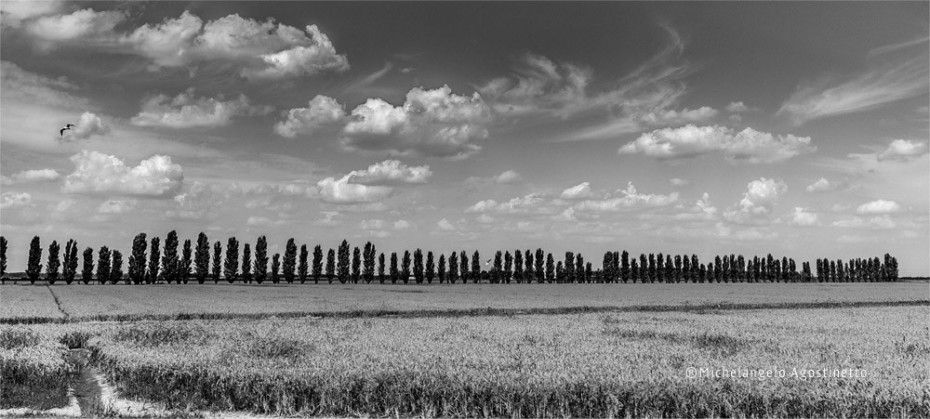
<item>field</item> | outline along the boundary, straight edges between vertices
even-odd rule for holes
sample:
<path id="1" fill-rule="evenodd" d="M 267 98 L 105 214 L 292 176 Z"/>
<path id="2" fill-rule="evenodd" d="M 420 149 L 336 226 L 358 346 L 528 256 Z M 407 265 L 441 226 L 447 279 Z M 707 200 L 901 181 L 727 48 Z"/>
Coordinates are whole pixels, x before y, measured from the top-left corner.
<path id="1" fill-rule="evenodd" d="M 871 284 L 707 284 L 388 286 L 319 285 L 267 286 L 2 286 L 3 320 L 14 324 L 0 325 L 0 364 L 3 370 L 4 390 L 0 408 L 28 407 L 41 411 L 67 404 L 69 391 L 81 393 L 82 377 L 99 376 L 117 390 L 122 400 L 158 406 L 158 414 L 221 415 L 236 412 L 272 415 L 329 416 L 526 417 L 704 417 L 708 416 L 803 417 L 930 417 L 930 329 L 925 319 L 930 302 L 925 282 Z M 82 413 L 115 414 L 105 406 L 80 399 Z M 44 308 L 20 308 L 28 298 L 31 304 L 52 304 L 59 316 L 42 317 Z M 87 361 L 74 362 L 75 350 L 88 354 Z"/>
<path id="2" fill-rule="evenodd" d="M 801 307 L 926 302 L 929 298 L 926 282 L 909 281 L 892 283 L 726 284 L 521 284 L 499 285 L 482 284 L 452 285 L 311 285 L 194 285 L 58 285 L 49 287 L 40 285 L 5 285 L 0 288 L 0 322 L 14 323 L 56 321 L 197 318 L 283 317 L 312 315 L 329 316 L 412 314 L 417 315 L 448 315 L 535 312 L 556 313 L 568 311 L 659 310 L 685 310 L 705 308 L 756 308 Z"/>

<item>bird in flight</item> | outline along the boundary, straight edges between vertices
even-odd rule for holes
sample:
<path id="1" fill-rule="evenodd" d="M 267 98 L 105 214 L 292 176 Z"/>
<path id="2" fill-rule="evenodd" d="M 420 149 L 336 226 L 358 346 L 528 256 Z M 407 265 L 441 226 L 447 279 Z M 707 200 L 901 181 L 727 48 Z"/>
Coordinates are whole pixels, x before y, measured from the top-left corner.
<path id="1" fill-rule="evenodd" d="M 76 125 L 72 124 L 69 123 L 64 127 L 60 129 L 60 136 L 64 136 L 63 135 L 66 130 L 72 130 L 70 129 Z"/>

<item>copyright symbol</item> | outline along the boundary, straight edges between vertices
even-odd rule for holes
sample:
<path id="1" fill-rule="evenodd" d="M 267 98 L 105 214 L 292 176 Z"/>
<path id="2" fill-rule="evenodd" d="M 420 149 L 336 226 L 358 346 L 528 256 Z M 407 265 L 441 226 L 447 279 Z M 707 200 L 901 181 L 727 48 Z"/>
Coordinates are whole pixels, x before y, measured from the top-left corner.
<path id="1" fill-rule="evenodd" d="M 692 367 L 690 367 L 686 369 L 686 374 L 687 378 L 692 379 L 696 378 L 697 374 L 697 372 L 696 368 Z"/>

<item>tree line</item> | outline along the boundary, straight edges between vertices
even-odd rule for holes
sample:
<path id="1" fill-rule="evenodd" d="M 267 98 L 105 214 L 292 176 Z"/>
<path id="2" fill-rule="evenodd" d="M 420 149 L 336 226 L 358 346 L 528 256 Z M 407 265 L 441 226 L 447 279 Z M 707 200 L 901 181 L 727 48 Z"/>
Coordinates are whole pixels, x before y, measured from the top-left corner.
<path id="1" fill-rule="evenodd" d="M 475 250 L 471 255 L 464 251 L 435 255 L 421 250 L 392 252 L 388 258 L 369 241 L 360 249 L 343 240 L 337 249 L 328 249 L 325 255 L 322 246 L 316 245 L 311 253 L 305 243 L 298 248 L 293 237 L 287 241 L 283 255 L 276 253 L 269 258 L 266 236 L 259 236 L 252 248 L 248 242 L 241 245 L 235 237 L 228 238 L 225 249 L 220 241 L 210 242 L 206 234 L 201 231 L 195 243 L 188 239 L 181 243 L 176 232 L 170 231 L 162 244 L 160 237 L 147 238 L 146 232 L 134 237 L 124 273 L 122 252 L 103 246 L 96 251 L 88 246 L 82 253 L 80 282 L 143 284 L 164 283 L 186 284 L 193 279 L 200 284 L 223 281 L 261 284 L 267 281 L 275 284 L 296 282 L 383 283 L 454 283 L 638 283 L 876 282 L 898 281 L 898 262 L 893 256 L 843 260 L 816 259 L 814 272 L 809 262 L 798 263 L 788 257 L 724 255 L 702 264 L 697 255 L 640 254 L 637 258 L 626 251 L 609 251 L 604 254 L 600 268 L 596 270 L 580 253 L 566 252 L 562 261 L 541 249 L 531 250 L 498 251 L 482 265 L 481 255 Z M 78 278 L 78 243 L 70 238 L 62 251 L 57 241 L 49 243 L 44 278 L 51 285 L 61 280 L 69 285 Z M 26 271 L 27 278 L 32 284 L 41 279 L 43 267 L 41 239 L 36 235 L 31 241 Z M 5 281 L 7 240 L 0 235 L 0 275 Z"/>

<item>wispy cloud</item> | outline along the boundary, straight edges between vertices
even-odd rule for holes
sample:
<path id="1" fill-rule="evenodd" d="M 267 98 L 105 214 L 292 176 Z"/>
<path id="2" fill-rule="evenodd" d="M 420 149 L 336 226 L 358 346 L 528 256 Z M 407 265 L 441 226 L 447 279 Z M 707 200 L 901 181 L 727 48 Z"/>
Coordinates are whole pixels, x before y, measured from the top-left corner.
<path id="1" fill-rule="evenodd" d="M 802 84 L 783 104 L 776 114 L 786 116 L 796 125 L 800 125 L 808 121 L 827 117 L 871 110 L 901 100 L 927 94 L 930 83 L 930 72 L 926 54 L 907 60 L 907 61 L 872 67 L 868 71 L 845 78 L 826 78 L 817 82 Z"/>
<path id="2" fill-rule="evenodd" d="M 883 46 L 875 48 L 869 51 L 869 55 L 870 57 L 904 49 L 912 47 L 926 43 L 930 40 L 930 36 L 920 36 L 913 39 L 893 44 Z"/>

